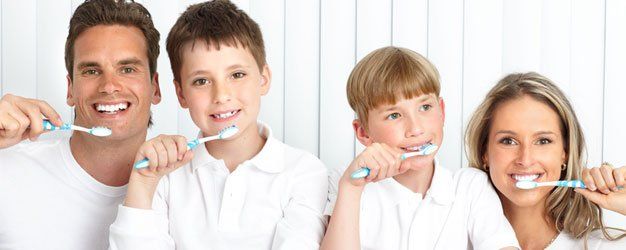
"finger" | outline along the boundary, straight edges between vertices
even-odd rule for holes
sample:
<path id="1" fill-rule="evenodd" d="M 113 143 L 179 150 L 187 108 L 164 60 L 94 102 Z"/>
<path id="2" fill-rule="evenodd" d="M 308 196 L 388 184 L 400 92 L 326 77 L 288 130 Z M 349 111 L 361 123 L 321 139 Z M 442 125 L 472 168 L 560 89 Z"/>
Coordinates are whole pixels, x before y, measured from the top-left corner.
<path id="1" fill-rule="evenodd" d="M 39 110 L 50 122 L 56 126 L 62 126 L 63 123 L 61 117 L 47 102 L 40 100 L 33 100 L 33 103 L 37 106 Z"/>
<path id="2" fill-rule="evenodd" d="M 177 152 L 177 158 L 179 161 L 183 160 L 185 154 L 188 151 L 187 140 L 184 136 L 174 136 L 174 140 L 175 140 L 178 151 Z"/>
<path id="3" fill-rule="evenodd" d="M 606 184 L 601 172 L 600 173 L 600 168 L 593 168 L 589 170 L 592 177 L 594 180 L 596 186 L 599 191 L 605 194 L 607 194 L 610 192 Z"/>
<path id="4" fill-rule="evenodd" d="M 189 150 L 185 152 L 181 161 L 180 160 L 180 165 L 184 165 L 188 163 L 193 159 L 193 155 L 194 155 L 193 151 Z"/>
<path id="5" fill-rule="evenodd" d="M 155 141 L 153 145 L 158 156 L 157 155 L 158 159 L 157 158 L 158 163 L 157 166 L 160 168 L 167 167 L 168 163 L 168 157 L 167 150 L 162 141 L 160 140 L 156 141 Z M 161 169 L 157 169 L 158 172 Z"/>
<path id="6" fill-rule="evenodd" d="M 613 174 L 615 179 L 616 185 L 622 187 L 622 188 L 626 188 L 625 185 L 626 184 L 625 175 L 626 167 L 621 167 L 613 170 Z"/>
<path id="7" fill-rule="evenodd" d="M 590 169 L 585 167 L 584 169 L 583 167 L 582 179 L 588 189 L 592 191 L 596 191 L 597 189 L 597 188 L 594 181 L 592 175 L 591 177 Z"/>
<path id="8" fill-rule="evenodd" d="M 16 111 L 17 112 L 11 112 L 10 115 L 16 121 L 17 127 L 13 128 L 16 129 L 14 137 L 24 138 L 26 138 L 29 136 L 24 136 L 26 131 L 29 127 L 30 121 L 28 117 L 24 114 L 20 112 Z"/>
<path id="9" fill-rule="evenodd" d="M 606 184 L 608 189 L 609 189 L 612 191 L 618 191 L 615 184 L 613 173 L 613 168 L 610 166 L 606 165 L 602 165 L 600 168 L 600 172 L 605 181 Z"/>
<path id="10" fill-rule="evenodd" d="M 158 154 L 153 144 L 147 144 L 144 149 L 142 153 L 145 158 L 147 158 L 149 162 L 148 167 L 151 171 L 155 171 L 158 166 Z"/>
<path id="11" fill-rule="evenodd" d="M 374 179 L 372 180 L 375 182 L 379 181 L 383 179 L 387 178 L 387 174 L 389 169 L 389 164 L 380 153 L 380 151 L 378 151 L 373 153 L 371 158 L 374 164 L 378 165 L 378 169 L 379 169 L 378 173 Z"/>
<path id="12" fill-rule="evenodd" d="M 162 139 L 162 143 L 166 150 L 167 162 L 167 166 L 170 167 L 170 166 L 178 161 L 178 150 L 177 145 L 173 138 L 171 137 L 165 137 Z"/>
<path id="13" fill-rule="evenodd" d="M 0 121 L 0 137 L 7 138 L 13 138 L 18 137 L 18 133 L 20 126 L 19 122 L 13 117 L 11 115 L 7 115 L 1 120 Z"/>
<path id="14" fill-rule="evenodd" d="M 29 137 L 32 141 L 36 140 L 38 136 L 44 132 L 42 115 L 39 111 L 39 109 L 34 106 L 30 107 L 32 108 L 26 108 L 25 111 L 28 118 L 29 128 Z"/>
<path id="15" fill-rule="evenodd" d="M 368 155 L 368 156 L 361 159 L 362 165 L 359 166 L 364 167 L 371 169 L 370 170 L 369 174 L 365 179 L 366 182 L 370 182 L 374 180 L 377 176 L 380 170 L 380 166 L 378 166 L 377 162 L 371 158 L 372 157 Z"/>

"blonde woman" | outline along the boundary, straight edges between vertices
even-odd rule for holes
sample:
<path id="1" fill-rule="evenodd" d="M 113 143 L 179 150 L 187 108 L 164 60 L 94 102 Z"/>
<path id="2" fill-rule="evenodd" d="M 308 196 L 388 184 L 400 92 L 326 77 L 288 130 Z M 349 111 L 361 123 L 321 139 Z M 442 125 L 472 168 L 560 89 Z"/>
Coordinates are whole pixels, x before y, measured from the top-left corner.
<path id="1" fill-rule="evenodd" d="M 585 164 L 583 157 L 585 146 L 583 134 L 573 109 L 561 90 L 548 79 L 536 73 L 512 74 L 502 79 L 488 94 L 471 119 L 466 132 L 466 143 L 470 165 L 486 172 L 496 189 L 502 203 L 505 215 L 513 227 L 522 249 L 626 249 L 626 240 L 619 240 L 624 236 L 623 231 L 609 230 L 603 224 L 601 211 L 598 204 L 626 215 L 626 192 L 615 189 L 616 185 L 623 184 L 624 167 L 614 171 L 608 166 L 583 173 Z M 583 177 L 590 184 L 595 183 L 584 194 L 599 203 L 596 204 L 571 188 L 560 188 L 544 187 L 527 190 L 517 189 L 514 184 L 520 180 L 548 181 L 582 179 Z M 594 192 L 601 189 L 606 193 Z"/>

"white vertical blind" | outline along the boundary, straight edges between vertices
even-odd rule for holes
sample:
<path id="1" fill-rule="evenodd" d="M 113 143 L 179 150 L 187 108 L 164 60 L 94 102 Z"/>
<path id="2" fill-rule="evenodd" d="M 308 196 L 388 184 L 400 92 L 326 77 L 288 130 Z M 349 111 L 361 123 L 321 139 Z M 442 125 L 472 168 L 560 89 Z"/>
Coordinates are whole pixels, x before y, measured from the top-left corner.
<path id="1" fill-rule="evenodd" d="M 442 87 L 441 95 L 447 104 L 444 140 L 438 159 L 448 168 L 457 169 L 467 164 L 464 155 L 463 134 L 467 120 L 486 93 L 500 77 L 512 72 L 537 71 L 554 80 L 570 97 L 586 134 L 589 165 L 596 166 L 605 160 L 625 166 L 624 150 L 626 115 L 626 90 L 623 71 L 626 67 L 626 0 L 553 0 L 549 1 L 533 0 L 522 1 L 510 0 L 354 0 L 350 1 L 316 0 L 235 0 L 236 4 L 246 11 L 259 23 L 264 36 L 268 63 L 272 71 L 271 91 L 262 100 L 260 118 L 271 126 L 277 138 L 318 155 L 329 167 L 344 168 L 363 147 L 355 139 L 351 126 L 354 114 L 347 104 L 345 84 L 351 69 L 357 61 L 374 49 L 390 45 L 407 47 L 428 57 L 440 71 Z M 72 110 L 65 104 L 66 84 L 63 55 L 70 15 L 83 0 L 26 0 L 20 1 L 0 0 L 0 94 L 9 93 L 46 100 L 60 112 L 65 120 L 72 120 Z M 153 107 L 154 125 L 149 133 L 149 138 L 161 133 L 194 137 L 198 130 L 191 120 L 187 111 L 179 108 L 165 46 L 165 38 L 180 13 L 197 0 L 162 1 L 158 0 L 140 0 L 152 13 L 155 25 L 161 33 L 161 54 L 158 60 L 160 86 L 163 95 L 161 103 Z M 611 223 L 624 227 L 626 220 L 623 216 L 608 213 Z"/>

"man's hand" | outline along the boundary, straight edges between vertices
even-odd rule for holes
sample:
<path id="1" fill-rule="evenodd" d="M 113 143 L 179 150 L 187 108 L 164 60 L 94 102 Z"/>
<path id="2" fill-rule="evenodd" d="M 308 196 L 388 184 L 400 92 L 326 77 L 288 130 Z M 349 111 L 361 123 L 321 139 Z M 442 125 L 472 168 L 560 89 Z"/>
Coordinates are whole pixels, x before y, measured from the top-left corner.
<path id="1" fill-rule="evenodd" d="M 45 116 L 50 122 L 56 126 L 61 126 L 62 122 L 60 116 L 49 104 L 42 100 L 30 99 L 8 94 L 0 98 L 0 149 L 12 146 L 27 138 L 34 140 L 41 134 L 45 132 L 43 128 L 43 120 Z"/>

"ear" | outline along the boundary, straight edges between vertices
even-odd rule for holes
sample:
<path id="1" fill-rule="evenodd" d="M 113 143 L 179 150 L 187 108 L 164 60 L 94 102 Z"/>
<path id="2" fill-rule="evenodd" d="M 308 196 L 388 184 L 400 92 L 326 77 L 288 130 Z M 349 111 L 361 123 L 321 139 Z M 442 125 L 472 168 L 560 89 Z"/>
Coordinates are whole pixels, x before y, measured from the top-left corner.
<path id="1" fill-rule="evenodd" d="M 73 95 L 72 82 L 70 75 L 66 75 L 67 83 L 67 90 L 66 103 L 71 107 L 73 107 L 75 104 L 73 99 Z"/>
<path id="2" fill-rule="evenodd" d="M 152 97 L 152 104 L 156 104 L 160 103 L 161 99 L 161 94 L 159 82 L 158 74 L 159 73 L 155 72 L 152 79 L 152 83 L 154 87 L 154 91 Z"/>
<path id="3" fill-rule="evenodd" d="M 188 108 L 188 105 L 186 100 L 183 94 L 182 86 L 181 83 L 175 80 L 174 79 L 174 84 L 176 89 L 176 93 L 179 103 L 182 108 Z"/>
<path id="4" fill-rule="evenodd" d="M 373 143 L 373 139 L 369 136 L 367 131 L 360 120 L 358 119 L 354 119 L 352 123 L 355 134 L 360 143 L 364 145 L 364 146 L 368 146 L 372 144 Z"/>
<path id="5" fill-rule="evenodd" d="M 442 114 L 442 122 L 445 122 L 445 103 L 442 97 L 439 97 L 439 104 Z"/>
<path id="6" fill-rule="evenodd" d="M 262 96 L 267 94 L 269 91 L 271 84 L 271 71 L 268 65 L 266 64 L 263 68 L 263 69 L 261 73 L 261 94 Z"/>

